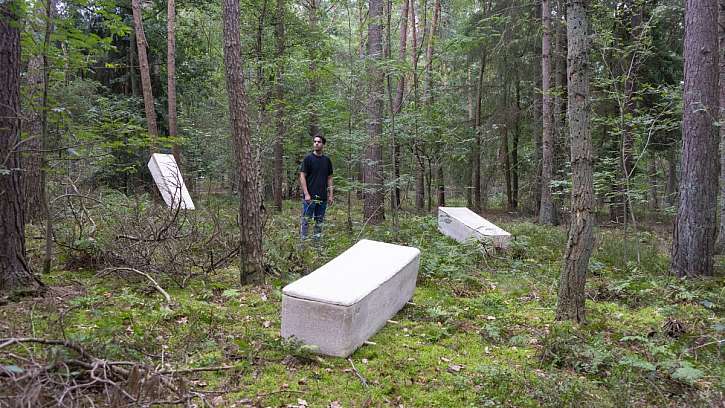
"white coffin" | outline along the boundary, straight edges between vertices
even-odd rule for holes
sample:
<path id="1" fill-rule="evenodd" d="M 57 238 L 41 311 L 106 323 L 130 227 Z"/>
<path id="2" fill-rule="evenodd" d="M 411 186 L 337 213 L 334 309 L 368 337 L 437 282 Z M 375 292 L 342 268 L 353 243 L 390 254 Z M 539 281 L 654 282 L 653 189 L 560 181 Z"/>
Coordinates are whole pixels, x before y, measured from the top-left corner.
<path id="1" fill-rule="evenodd" d="M 194 205 L 173 155 L 154 153 L 148 163 L 148 167 L 157 186 L 167 206 L 174 208 L 181 206 L 182 209 L 195 209 Z"/>
<path id="2" fill-rule="evenodd" d="M 483 218 L 466 207 L 439 207 L 438 216 L 438 228 L 441 233 L 454 239 L 459 242 L 464 242 L 472 239 L 490 241 L 497 248 L 506 249 L 509 243 L 512 238 L 511 234 Z"/>
<path id="3" fill-rule="evenodd" d="M 420 256 L 420 251 L 415 248 L 368 240 L 362 240 L 312 273 L 288 285 L 283 289 L 281 335 L 285 338 L 293 337 L 305 344 L 315 346 L 318 353 L 346 358 L 375 333 L 411 299 L 415 288 Z"/>

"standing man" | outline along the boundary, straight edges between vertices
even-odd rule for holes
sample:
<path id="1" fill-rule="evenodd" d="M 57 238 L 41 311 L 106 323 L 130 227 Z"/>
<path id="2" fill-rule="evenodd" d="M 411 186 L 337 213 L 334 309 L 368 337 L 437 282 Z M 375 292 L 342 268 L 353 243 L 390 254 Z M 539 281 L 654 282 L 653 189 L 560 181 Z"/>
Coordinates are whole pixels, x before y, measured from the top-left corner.
<path id="1" fill-rule="evenodd" d="M 313 139 L 313 152 L 307 155 L 302 162 L 299 175 L 299 180 L 303 195 L 303 208 L 301 220 L 301 229 L 300 231 L 302 240 L 306 240 L 308 233 L 308 228 L 310 219 L 314 218 L 315 222 L 314 231 L 314 239 L 319 240 L 327 204 L 333 204 L 333 167 L 330 159 L 322 153 L 327 140 L 322 136 L 315 136 Z"/>

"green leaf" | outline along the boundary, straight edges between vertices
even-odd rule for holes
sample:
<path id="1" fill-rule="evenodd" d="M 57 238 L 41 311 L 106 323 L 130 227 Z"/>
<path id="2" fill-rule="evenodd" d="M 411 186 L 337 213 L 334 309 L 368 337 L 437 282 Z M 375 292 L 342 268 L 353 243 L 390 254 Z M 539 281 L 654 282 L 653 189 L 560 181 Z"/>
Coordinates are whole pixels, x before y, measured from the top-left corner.
<path id="1" fill-rule="evenodd" d="M 672 374 L 672 378 L 676 380 L 680 381 L 684 383 L 691 384 L 704 376 L 704 372 L 700 370 L 693 367 L 687 362 L 683 362 L 681 367 L 680 367 Z"/>
<path id="2" fill-rule="evenodd" d="M 628 367 L 637 368 L 648 371 L 656 371 L 656 366 L 648 362 L 637 357 L 631 356 L 626 356 L 619 361 L 619 364 Z"/>
<path id="3" fill-rule="evenodd" d="M 222 296 L 226 297 L 227 298 L 231 298 L 239 296 L 239 291 L 236 289 L 227 289 L 223 291 Z"/>

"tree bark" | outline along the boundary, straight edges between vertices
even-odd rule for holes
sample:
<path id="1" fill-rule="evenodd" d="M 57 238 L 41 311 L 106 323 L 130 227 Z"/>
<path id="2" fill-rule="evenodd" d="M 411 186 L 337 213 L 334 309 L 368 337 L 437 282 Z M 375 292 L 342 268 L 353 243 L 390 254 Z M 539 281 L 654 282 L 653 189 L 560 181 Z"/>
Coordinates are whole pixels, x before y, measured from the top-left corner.
<path id="1" fill-rule="evenodd" d="M 261 197 L 257 180 L 257 169 L 258 163 L 253 159 L 250 133 L 241 54 L 239 12 L 239 0 L 223 0 L 223 11 L 224 61 L 226 71 L 226 83 L 229 96 L 229 109 L 233 142 L 236 146 L 235 150 L 240 167 L 239 185 L 240 201 L 239 213 L 241 246 L 240 255 L 240 281 L 242 285 L 263 281 L 262 218 Z"/>
<path id="2" fill-rule="evenodd" d="M 435 34 L 441 9 L 440 0 L 435 0 L 433 14 L 430 27 L 429 28 L 429 35 L 426 50 L 426 59 L 423 97 L 425 102 L 429 104 L 431 97 L 432 75 L 432 64 L 435 40 Z"/>
<path id="3" fill-rule="evenodd" d="M 309 107 L 310 111 L 308 127 L 310 138 L 321 135 L 319 121 L 319 117 L 317 109 L 317 102 L 315 99 L 318 93 L 317 62 L 317 53 L 316 55 L 317 44 L 312 44 L 309 49 L 310 55 L 310 61 L 309 68 L 310 76 L 308 82 L 309 96 L 312 102 Z M 308 5 L 309 25 L 313 36 L 316 37 L 318 28 L 318 0 L 310 0 L 305 3 Z"/>
<path id="4" fill-rule="evenodd" d="M 480 62 L 477 85 L 475 119 L 474 124 L 475 138 L 472 155 L 473 157 L 472 169 L 473 175 L 473 208 L 475 213 L 480 213 L 482 208 L 481 183 L 481 142 L 483 129 L 482 124 L 482 108 L 483 86 L 483 79 L 485 71 L 486 61 L 486 49 L 482 48 L 480 56 Z"/>
<path id="5" fill-rule="evenodd" d="M 549 0 L 542 0 L 542 21 L 543 25 L 542 48 L 542 124 L 543 122 L 542 147 L 541 188 L 541 199 L 539 213 L 539 224 L 552 225 L 556 224 L 553 198 L 551 188 L 551 183 L 553 176 L 554 141 L 553 116 L 552 111 L 553 106 L 551 80 L 551 13 Z"/>
<path id="6" fill-rule="evenodd" d="M 570 0 L 567 5 L 568 71 L 568 114 L 571 143 L 572 172 L 571 221 L 562 272 L 560 277 L 556 315 L 556 320 L 572 320 L 578 323 L 583 323 L 585 319 L 585 281 L 593 244 L 593 185 L 592 152 L 589 105 L 589 84 L 588 73 L 587 0 Z"/>
<path id="7" fill-rule="evenodd" d="M 422 212 L 425 203 L 424 162 L 422 155 L 422 142 L 419 137 L 417 115 L 414 119 L 414 130 L 413 151 L 414 159 L 413 164 L 415 168 L 415 207 L 417 212 Z M 413 83 L 413 89 L 415 108 L 419 110 L 420 102 L 418 68 L 418 36 L 415 0 L 410 0 L 410 4 L 409 8 L 410 14 L 410 25 L 412 45 L 411 55 Z"/>
<path id="8" fill-rule="evenodd" d="M 23 144 L 21 150 L 26 152 L 21 156 L 23 172 L 23 185 L 25 209 L 25 221 L 29 223 L 41 221 L 44 217 L 44 197 L 43 186 L 41 182 L 42 156 L 42 127 L 40 111 L 43 105 L 42 99 L 44 78 L 43 73 L 43 60 L 42 55 L 30 57 L 27 69 L 27 83 L 31 104 L 24 113 L 25 121 L 23 125 L 29 137 Z"/>
<path id="9" fill-rule="evenodd" d="M 147 53 L 147 44 L 144 32 L 142 20 L 142 14 L 140 6 L 140 0 L 132 0 L 132 9 L 137 47 L 142 90 L 143 95 L 145 112 L 147 121 L 147 127 L 150 137 L 150 149 L 152 152 L 156 150 L 158 132 L 150 74 Z"/>
<path id="10" fill-rule="evenodd" d="M 129 74 L 131 85 L 131 91 L 133 96 L 139 96 L 140 94 L 138 86 L 138 79 L 136 73 L 136 65 L 137 53 L 136 38 L 135 31 L 132 30 L 129 34 Z"/>
<path id="11" fill-rule="evenodd" d="M 276 68 L 275 75 L 275 97 L 276 101 L 275 106 L 276 110 L 275 119 L 276 133 L 274 141 L 274 172 L 273 177 L 274 201 L 276 210 L 281 212 L 283 198 L 282 191 L 282 187 L 284 176 L 284 141 L 286 132 L 284 118 L 285 114 L 284 87 L 284 79 L 285 63 L 284 59 L 285 43 L 285 27 L 284 23 L 285 13 L 285 0 L 277 0 L 276 4 L 275 27 Z"/>
<path id="12" fill-rule="evenodd" d="M 173 141 L 177 136 L 177 113 L 175 71 L 175 51 L 176 47 L 175 34 L 175 0 L 167 0 L 167 91 L 169 136 Z M 179 167 L 181 168 L 182 162 L 181 150 L 178 142 L 174 140 L 172 148 L 173 155 Z"/>
<path id="13" fill-rule="evenodd" d="M 717 2 L 686 0 L 685 16 L 684 64 L 683 137 L 679 204 L 673 240 L 671 270 L 679 277 L 693 277 L 713 274 L 713 255 L 717 231 L 716 226 L 718 170 L 718 151 L 719 137 L 715 122 L 719 112 L 718 89 L 718 63 Z"/>
<path id="14" fill-rule="evenodd" d="M 26 260 L 25 238 L 24 199 L 20 166 L 20 156 L 16 148 L 20 140 L 19 124 L 20 102 L 19 97 L 20 65 L 20 23 L 16 11 L 20 6 L 17 0 L 0 3 L 0 159 L 0 209 L 0 292 L 4 292 L 27 288 L 35 283 L 29 266 Z"/>
<path id="15" fill-rule="evenodd" d="M 719 111 L 720 125 L 719 129 L 720 143 L 720 212 L 719 234 L 716 246 L 718 253 L 725 253 L 725 0 L 719 0 L 718 26 L 719 50 Z"/>
<path id="16" fill-rule="evenodd" d="M 382 60 L 382 29 L 383 7 L 382 0 L 369 0 L 368 42 L 367 55 L 369 78 L 369 96 L 367 109 L 368 113 L 368 139 L 365 151 L 364 169 L 365 197 L 363 208 L 364 221 L 375 225 L 384 222 L 384 198 L 382 164 L 382 151 L 381 147 L 384 81 L 384 76 L 379 64 Z"/>

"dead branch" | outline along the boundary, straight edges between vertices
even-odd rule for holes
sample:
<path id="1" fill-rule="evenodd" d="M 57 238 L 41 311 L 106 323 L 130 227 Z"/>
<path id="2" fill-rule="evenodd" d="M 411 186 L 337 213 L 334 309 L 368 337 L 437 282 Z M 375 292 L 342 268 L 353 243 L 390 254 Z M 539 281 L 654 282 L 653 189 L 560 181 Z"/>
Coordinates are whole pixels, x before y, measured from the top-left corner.
<path id="1" fill-rule="evenodd" d="M 153 285 L 164 297 L 166 301 L 167 306 L 171 306 L 172 300 L 169 294 L 159 285 L 155 279 L 148 274 L 134 268 L 126 267 L 110 267 L 112 268 L 107 268 L 99 272 L 97 275 L 101 276 L 114 271 L 125 271 L 135 273 L 142 276 L 146 277 Z"/>

